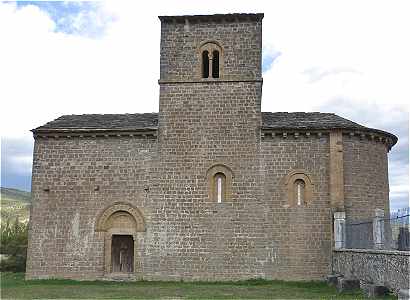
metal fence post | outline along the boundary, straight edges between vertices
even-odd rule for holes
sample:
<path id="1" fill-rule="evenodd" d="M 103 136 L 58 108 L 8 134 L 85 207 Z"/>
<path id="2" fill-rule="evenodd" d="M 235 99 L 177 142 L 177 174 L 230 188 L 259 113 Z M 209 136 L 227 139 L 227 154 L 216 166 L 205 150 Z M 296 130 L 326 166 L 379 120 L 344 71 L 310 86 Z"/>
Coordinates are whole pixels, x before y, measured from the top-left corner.
<path id="1" fill-rule="evenodd" d="M 345 224 L 345 212 L 335 212 L 334 215 L 334 245 L 335 249 L 340 249 L 345 248 L 345 238 L 346 234 L 345 229 L 346 231 Z"/>
<path id="2" fill-rule="evenodd" d="M 373 236 L 374 248 L 377 249 L 382 249 L 384 244 L 384 210 L 380 209 L 375 209 L 375 215 L 373 219 Z"/>

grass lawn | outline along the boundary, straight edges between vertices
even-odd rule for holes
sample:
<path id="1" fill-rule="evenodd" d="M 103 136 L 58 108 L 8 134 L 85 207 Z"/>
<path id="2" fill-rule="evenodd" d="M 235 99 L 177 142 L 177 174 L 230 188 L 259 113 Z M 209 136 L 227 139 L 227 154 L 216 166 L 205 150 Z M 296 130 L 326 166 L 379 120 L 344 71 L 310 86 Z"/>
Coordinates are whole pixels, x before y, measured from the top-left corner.
<path id="1" fill-rule="evenodd" d="M 347 294 L 338 294 L 335 289 L 322 282 L 293 282 L 253 280 L 238 282 L 213 283 L 203 282 L 149 282 L 145 281 L 133 282 L 78 281 L 66 280 L 40 280 L 24 281 L 24 273 L 1 273 L 1 299 L 55 299 L 59 298 L 94 299 L 216 299 L 364 299 L 360 290 Z M 389 297 L 385 299 L 395 299 L 395 297 Z"/>

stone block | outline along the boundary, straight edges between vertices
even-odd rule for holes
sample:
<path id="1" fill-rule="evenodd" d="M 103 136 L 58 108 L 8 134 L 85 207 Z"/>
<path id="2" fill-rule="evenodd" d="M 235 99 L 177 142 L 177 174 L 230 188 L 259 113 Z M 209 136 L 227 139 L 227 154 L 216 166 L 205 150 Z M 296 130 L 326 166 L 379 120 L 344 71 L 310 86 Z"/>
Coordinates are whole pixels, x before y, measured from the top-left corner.
<path id="1" fill-rule="evenodd" d="M 375 284 L 365 284 L 362 286 L 362 290 L 365 296 L 369 298 L 382 297 L 388 294 L 389 293 L 389 289 L 387 287 Z"/>
<path id="2" fill-rule="evenodd" d="M 410 300 L 410 289 L 400 289 L 398 293 L 398 300 Z"/>
<path id="3" fill-rule="evenodd" d="M 360 289 L 360 281 L 356 279 L 348 279 L 341 277 L 339 277 L 337 283 L 337 289 L 339 293 L 349 291 L 356 289 Z"/>
<path id="4" fill-rule="evenodd" d="M 333 286 L 336 287 L 338 283 L 338 279 L 342 277 L 344 277 L 340 274 L 330 274 L 332 275 L 328 275 L 326 279 L 327 283 L 329 286 Z"/>

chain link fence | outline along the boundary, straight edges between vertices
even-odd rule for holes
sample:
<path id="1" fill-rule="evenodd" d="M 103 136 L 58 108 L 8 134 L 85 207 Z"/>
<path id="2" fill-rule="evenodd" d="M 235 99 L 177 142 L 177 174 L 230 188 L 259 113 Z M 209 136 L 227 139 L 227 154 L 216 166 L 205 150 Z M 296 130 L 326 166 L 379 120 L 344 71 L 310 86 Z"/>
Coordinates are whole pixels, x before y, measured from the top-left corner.
<path id="1" fill-rule="evenodd" d="M 410 208 L 408 207 L 399 210 L 391 214 L 389 222 L 389 227 L 391 231 L 392 238 L 390 247 L 393 249 L 408 251 L 410 250 Z"/>
<path id="2" fill-rule="evenodd" d="M 360 220 L 362 221 L 350 222 L 346 221 L 346 248 L 351 249 L 372 249 L 374 244 L 373 239 L 373 220 Z"/>
<path id="3" fill-rule="evenodd" d="M 345 247 L 349 249 L 382 249 L 389 250 L 410 251 L 410 215 L 409 217 L 410 208 L 406 207 L 392 213 L 387 218 L 383 216 L 383 211 L 379 210 L 380 214 L 371 219 L 351 221 L 346 221 L 345 226 L 345 235 L 346 233 Z"/>

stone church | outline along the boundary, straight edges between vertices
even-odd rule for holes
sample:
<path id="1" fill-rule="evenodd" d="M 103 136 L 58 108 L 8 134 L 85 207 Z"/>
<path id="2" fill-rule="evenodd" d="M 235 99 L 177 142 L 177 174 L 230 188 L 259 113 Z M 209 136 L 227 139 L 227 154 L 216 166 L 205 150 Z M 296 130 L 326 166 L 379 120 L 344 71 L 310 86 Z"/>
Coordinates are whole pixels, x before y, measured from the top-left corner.
<path id="1" fill-rule="evenodd" d="M 363 126 L 331 113 L 305 113 L 261 112 L 262 80 L 262 14 L 229 14 L 221 15 L 161 16 L 160 95 L 158 113 L 134 114 L 66 115 L 32 130 L 35 138 L 32 184 L 33 202 L 30 221 L 27 272 L 27 279 L 44 278 L 158 280 L 237 280 L 253 278 L 296 280 L 322 279 L 331 272 L 333 224 L 333 212 L 345 212 L 347 220 L 373 216 L 374 209 L 379 208 L 389 212 L 389 195 L 387 153 L 398 140 L 393 134 Z"/>

